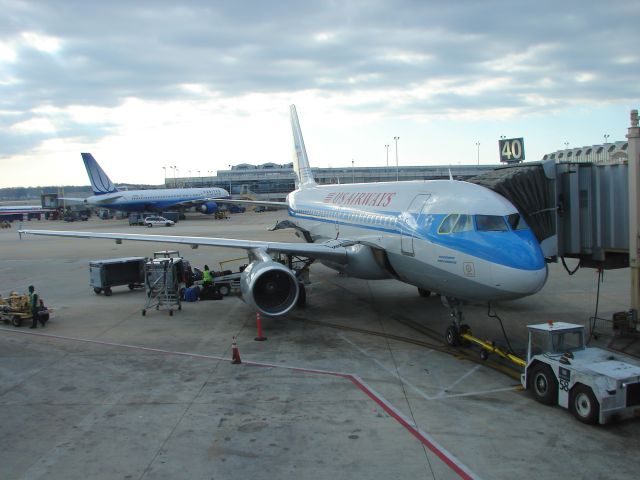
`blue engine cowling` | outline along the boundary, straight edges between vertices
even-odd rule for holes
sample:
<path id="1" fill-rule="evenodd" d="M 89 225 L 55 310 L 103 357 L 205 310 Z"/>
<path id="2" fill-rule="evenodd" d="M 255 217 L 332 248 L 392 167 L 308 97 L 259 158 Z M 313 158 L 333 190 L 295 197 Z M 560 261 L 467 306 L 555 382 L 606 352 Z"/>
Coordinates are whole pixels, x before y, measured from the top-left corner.
<path id="1" fill-rule="evenodd" d="M 208 202 L 203 204 L 199 206 L 199 208 L 202 213 L 209 214 L 215 213 L 217 210 L 217 204 L 214 202 Z"/>

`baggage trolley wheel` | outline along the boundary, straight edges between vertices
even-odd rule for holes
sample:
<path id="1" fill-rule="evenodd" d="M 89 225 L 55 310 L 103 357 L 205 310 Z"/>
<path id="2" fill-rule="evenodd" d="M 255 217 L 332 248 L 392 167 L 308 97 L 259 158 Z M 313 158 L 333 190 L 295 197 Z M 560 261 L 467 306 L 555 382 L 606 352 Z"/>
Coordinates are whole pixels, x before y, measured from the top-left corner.
<path id="1" fill-rule="evenodd" d="M 221 295 L 225 296 L 229 295 L 230 291 L 230 289 L 228 285 L 223 285 L 225 284 L 218 286 L 218 291 Z"/>
<path id="2" fill-rule="evenodd" d="M 112 291 L 110 287 L 106 287 L 104 290 L 104 292 L 106 296 L 110 296 L 112 295 Z"/>
<path id="3" fill-rule="evenodd" d="M 93 287 L 95 288 L 93 289 L 95 294 L 100 294 L 102 291 L 102 289 L 97 287 Z"/>
<path id="4" fill-rule="evenodd" d="M 181 310 L 181 305 L 182 304 L 178 305 L 178 310 Z"/>
<path id="5" fill-rule="evenodd" d="M 131 284 L 128 284 L 128 288 L 131 290 L 134 290 L 135 286 L 133 283 L 129 283 Z"/>
<path id="6" fill-rule="evenodd" d="M 20 327 L 22 324 L 22 318 L 16 315 L 15 315 L 11 317 L 11 322 L 14 327 Z"/>
<path id="7" fill-rule="evenodd" d="M 169 315 L 172 316 L 173 316 L 173 310 L 170 309 L 169 311 Z"/>
<path id="8" fill-rule="evenodd" d="M 146 311 L 144 308 L 142 311 L 142 316 L 146 316 Z"/>

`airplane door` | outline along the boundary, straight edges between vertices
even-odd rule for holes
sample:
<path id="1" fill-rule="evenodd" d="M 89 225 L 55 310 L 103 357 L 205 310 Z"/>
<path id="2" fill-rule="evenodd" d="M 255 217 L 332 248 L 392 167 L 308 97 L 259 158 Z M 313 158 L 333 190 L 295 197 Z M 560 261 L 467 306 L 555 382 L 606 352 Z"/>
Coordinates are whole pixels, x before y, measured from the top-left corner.
<path id="1" fill-rule="evenodd" d="M 407 210 L 401 214 L 401 250 L 403 254 L 413 256 L 414 254 L 414 246 L 413 242 L 418 226 L 417 220 L 431 194 L 418 194 L 411 202 Z"/>

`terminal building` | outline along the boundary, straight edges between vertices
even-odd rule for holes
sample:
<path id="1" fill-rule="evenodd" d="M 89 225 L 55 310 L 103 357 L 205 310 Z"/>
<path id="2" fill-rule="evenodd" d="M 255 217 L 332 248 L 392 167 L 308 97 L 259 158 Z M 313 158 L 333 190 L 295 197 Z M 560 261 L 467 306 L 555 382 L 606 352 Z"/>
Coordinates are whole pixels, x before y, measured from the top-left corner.
<path id="1" fill-rule="evenodd" d="M 218 170 L 216 176 L 208 176 L 168 178 L 164 181 L 167 187 L 190 187 L 213 186 L 227 189 L 234 196 L 254 196 L 262 199 L 283 200 L 287 194 L 295 189 L 295 176 L 292 163 L 285 164 L 267 163 L 256 165 L 244 163 L 232 167 L 228 170 Z M 418 180 L 445 179 L 449 178 L 449 171 L 456 180 L 466 180 L 495 169 L 500 165 L 446 165 L 442 166 L 409 166 L 312 168 L 317 184 L 336 184 Z M 628 142 L 617 142 L 560 150 L 544 155 L 542 160 L 553 160 L 557 163 L 573 162 L 603 164 L 626 163 Z"/>
<path id="2" fill-rule="evenodd" d="M 189 187 L 212 186 L 224 188 L 234 196 L 241 195 L 255 195 L 261 198 L 282 199 L 295 188 L 295 176 L 292 163 L 284 164 L 267 163 L 260 165 L 245 164 L 234 165 L 230 170 L 219 170 L 216 176 L 167 178 L 166 187 L 181 186 Z M 446 166 L 363 167 L 323 168 L 312 168 L 317 183 L 321 185 L 328 184 L 364 183 L 379 182 L 436 179 L 449 179 L 449 171 L 456 180 L 464 180 L 494 169 L 496 165 L 454 165 Z"/>

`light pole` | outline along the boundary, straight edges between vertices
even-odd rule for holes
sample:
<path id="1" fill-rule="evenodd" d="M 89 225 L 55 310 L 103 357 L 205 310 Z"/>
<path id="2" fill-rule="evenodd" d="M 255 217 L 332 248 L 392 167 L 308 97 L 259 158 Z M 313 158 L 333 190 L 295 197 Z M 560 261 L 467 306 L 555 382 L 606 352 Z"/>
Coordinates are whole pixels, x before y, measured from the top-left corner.
<path id="1" fill-rule="evenodd" d="M 167 178 L 166 173 L 166 166 L 161 167 L 163 168 L 164 172 L 164 188 L 166 188 L 166 182 Z"/>
<path id="2" fill-rule="evenodd" d="M 229 166 L 229 196 L 231 196 L 231 192 L 232 180 L 231 173 L 232 167 L 230 163 Z"/>
<path id="3" fill-rule="evenodd" d="M 352 183 L 355 183 L 355 178 L 354 163 L 354 159 L 352 159 Z"/>
<path id="4" fill-rule="evenodd" d="M 608 138 L 611 136 L 608 134 L 604 134 L 604 143 L 607 144 L 608 142 Z"/>
<path id="5" fill-rule="evenodd" d="M 564 141 L 565 149 L 565 150 L 568 149 L 569 143 L 567 140 L 565 143 Z"/>
<path id="6" fill-rule="evenodd" d="M 396 164 L 396 181 L 399 181 L 399 172 L 398 153 L 398 140 L 401 138 L 398 136 L 394 136 L 395 144 Z"/>
<path id="7" fill-rule="evenodd" d="M 476 142 L 477 150 L 477 165 L 479 165 L 479 156 L 480 142 L 478 141 Z"/>
<path id="8" fill-rule="evenodd" d="M 178 187 L 177 186 L 177 177 L 176 179 L 177 173 L 177 166 L 173 166 L 170 168 L 173 168 L 174 172 L 174 188 Z"/>
<path id="9" fill-rule="evenodd" d="M 386 152 L 386 165 L 387 169 L 389 165 L 388 160 L 389 162 L 389 144 L 385 144 Z"/>

